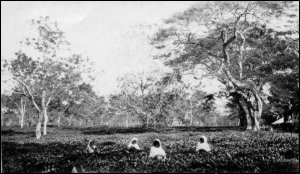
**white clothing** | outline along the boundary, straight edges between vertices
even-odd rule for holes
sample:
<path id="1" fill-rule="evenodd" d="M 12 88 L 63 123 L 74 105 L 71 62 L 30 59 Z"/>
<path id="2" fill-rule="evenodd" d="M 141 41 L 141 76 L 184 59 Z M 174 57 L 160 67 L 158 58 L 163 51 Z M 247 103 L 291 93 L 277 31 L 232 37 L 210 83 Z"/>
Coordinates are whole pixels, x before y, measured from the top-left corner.
<path id="1" fill-rule="evenodd" d="M 137 145 L 137 138 L 133 138 L 129 144 L 128 143 L 128 148 L 129 150 L 132 146 L 133 147 L 138 150 L 140 150 L 140 148 L 138 144 Z M 135 139 L 136 143 L 134 144 L 132 144 L 132 143 Z"/>
<path id="2" fill-rule="evenodd" d="M 150 150 L 149 158 L 150 157 L 154 157 L 158 155 L 160 155 L 164 156 L 165 159 L 166 155 L 166 154 L 162 147 L 157 148 L 153 146 L 152 146 Z"/>
<path id="3" fill-rule="evenodd" d="M 204 142 L 203 143 L 199 142 L 197 144 L 196 151 L 198 151 L 202 149 L 206 151 L 207 152 L 209 152 L 211 150 L 209 144 L 207 142 L 207 138 L 205 136 L 201 136 L 202 139 L 203 137 Z"/>
<path id="4" fill-rule="evenodd" d="M 149 157 L 152 158 L 158 156 L 163 156 L 164 159 L 166 159 L 166 154 L 164 150 L 161 145 L 161 143 L 159 139 L 156 139 L 156 141 L 158 141 L 160 146 L 158 147 L 153 146 L 151 147 Z"/>
<path id="5" fill-rule="evenodd" d="M 138 150 L 140 150 L 139 145 L 137 143 L 133 144 L 130 143 L 128 146 L 128 150 L 129 149 L 132 147 L 133 147 Z"/>
<path id="6" fill-rule="evenodd" d="M 94 144 L 92 148 L 90 145 L 91 140 L 88 142 L 87 149 L 89 153 L 94 153 L 95 150 L 94 150 L 96 147 Z"/>

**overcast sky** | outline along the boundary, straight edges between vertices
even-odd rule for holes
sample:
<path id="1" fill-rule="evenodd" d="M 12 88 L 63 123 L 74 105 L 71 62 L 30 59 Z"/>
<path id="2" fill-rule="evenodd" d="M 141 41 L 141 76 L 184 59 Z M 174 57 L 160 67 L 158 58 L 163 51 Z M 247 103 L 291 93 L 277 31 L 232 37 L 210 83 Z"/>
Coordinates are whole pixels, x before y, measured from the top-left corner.
<path id="1" fill-rule="evenodd" d="M 68 41 L 70 41 L 73 49 L 78 53 L 83 53 L 95 62 L 96 69 L 100 72 L 94 84 L 96 91 L 100 94 L 108 94 L 116 90 L 116 77 L 128 72 L 138 72 L 163 66 L 158 63 L 153 63 L 151 56 L 152 48 L 147 42 L 147 38 L 143 31 L 143 27 L 137 27 L 140 25 L 144 26 L 151 25 L 161 22 L 162 19 L 170 17 L 174 13 L 182 11 L 192 6 L 195 2 L 186 1 L 180 2 L 53 2 L 49 1 L 47 2 L 1 2 L 1 58 L 12 58 L 14 54 L 20 47 L 19 42 L 28 36 L 30 29 L 30 20 L 42 16 L 50 16 L 50 18 L 57 21 L 60 27 L 65 33 Z"/>
<path id="2" fill-rule="evenodd" d="M 31 28 L 30 23 L 31 19 L 37 18 L 41 16 L 48 16 L 52 19 L 57 21 L 60 27 L 65 32 L 68 42 L 69 40 L 75 53 L 82 53 L 95 62 L 95 66 L 98 73 L 95 81 L 93 85 L 96 92 L 101 95 L 106 95 L 117 90 L 116 78 L 125 73 L 132 72 L 134 73 L 164 67 L 159 63 L 153 61 L 151 56 L 153 52 L 153 48 L 147 43 L 148 39 L 143 31 L 149 31 L 146 26 L 151 25 L 155 29 L 155 24 L 159 24 L 164 19 L 177 12 L 183 11 L 197 3 L 191 1 L 171 2 L 167 1 L 157 2 L 136 2 L 132 1 L 124 2 L 76 2 L 55 2 L 51 1 L 41 2 L 1 2 L 1 59 L 5 59 L 14 58 L 14 53 L 20 49 L 19 42 L 28 37 Z M 201 84 L 205 84 L 207 88 L 201 89 L 212 92 L 218 91 L 219 87 L 217 81 L 207 81 Z M 278 30 L 289 20 L 279 18 L 272 22 Z M 296 10 L 290 11 L 299 13 L 299 2 L 294 2 L 298 4 Z M 137 27 L 141 25 L 145 27 Z"/>

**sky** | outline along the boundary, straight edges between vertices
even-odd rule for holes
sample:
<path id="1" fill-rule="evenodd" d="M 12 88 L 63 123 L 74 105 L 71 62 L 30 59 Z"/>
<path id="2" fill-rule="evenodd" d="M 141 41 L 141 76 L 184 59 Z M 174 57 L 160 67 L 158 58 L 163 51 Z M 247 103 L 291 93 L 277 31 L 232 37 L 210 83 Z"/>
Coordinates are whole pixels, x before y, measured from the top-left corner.
<path id="1" fill-rule="evenodd" d="M 60 28 L 65 34 L 67 39 L 71 44 L 72 49 L 74 53 L 80 53 L 88 57 L 94 63 L 96 78 L 92 84 L 95 92 L 99 95 L 108 95 L 112 93 L 118 92 L 117 83 L 117 77 L 121 76 L 127 73 L 135 73 L 157 69 L 168 70 L 161 62 L 152 60 L 152 56 L 155 49 L 150 45 L 147 35 L 152 32 L 161 24 L 163 19 L 167 19 L 174 13 L 181 12 L 194 5 L 196 1 L 175 1 L 171 2 L 167 1 L 146 1 L 142 2 L 132 1 L 123 2 L 125 1 L 114 2 L 110 1 L 102 2 L 66 1 L 62 2 L 48 1 L 42 1 L 20 2 L 22 1 L 5 2 L 1 1 L 1 60 L 14 58 L 14 53 L 20 49 L 20 41 L 24 40 L 28 36 L 31 31 L 30 23 L 31 19 L 36 19 L 41 16 L 48 16 L 53 20 L 57 21 Z M 217 80 L 203 80 L 201 90 L 210 93 L 218 92 L 222 86 Z M 279 26 L 283 26 L 282 21 L 288 21 L 279 19 L 271 23 Z M 219 106 L 225 103 L 224 100 L 217 101 Z M 1 94 L 3 85 L 1 83 Z M 195 81 L 192 83 L 200 83 Z"/>
<path id="2" fill-rule="evenodd" d="M 31 31 L 30 24 L 31 19 L 35 19 L 41 16 L 48 16 L 53 20 L 57 21 L 59 26 L 65 33 L 67 39 L 71 44 L 73 51 L 88 56 L 94 63 L 96 78 L 92 84 L 96 92 L 100 95 L 106 95 L 118 91 L 116 78 L 126 73 L 135 73 L 157 69 L 167 70 L 161 63 L 152 59 L 154 49 L 148 42 L 147 34 L 152 31 L 165 19 L 175 13 L 183 11 L 197 3 L 194 1 L 175 1 L 171 2 L 167 1 L 148 1 L 144 2 L 128 1 L 114 2 L 110 1 L 102 2 L 66 1 L 62 2 L 46 1 L 39 1 L 23 2 L 19 1 L 9 2 L 5 2 L 1 1 L 1 59 L 10 59 L 14 57 L 14 53 L 20 49 L 19 42 L 25 39 Z M 215 80 L 208 80 L 201 83 L 205 84 L 202 90 L 212 93 L 219 90 L 220 84 Z M 276 26 L 284 26 L 282 22 L 288 20 L 283 20 L 279 19 L 272 22 Z M 299 3 L 298 1 L 297 9 L 292 11 L 299 12 Z M 152 28 L 147 27 L 152 25 Z"/>
<path id="3" fill-rule="evenodd" d="M 20 49 L 19 42 L 25 39 L 30 32 L 30 21 L 41 16 L 49 16 L 51 20 L 56 20 L 61 30 L 65 32 L 67 39 L 71 44 L 73 51 L 77 53 L 81 53 L 89 57 L 94 63 L 96 70 L 96 79 L 93 83 L 94 89 L 99 95 L 106 95 L 117 91 L 117 85 L 116 78 L 125 73 L 135 73 L 155 69 L 165 69 L 161 63 L 153 60 L 151 56 L 153 52 L 153 48 L 148 44 L 147 31 L 149 31 L 164 19 L 170 17 L 172 14 L 183 11 L 196 3 L 190 1 L 172 2 L 163 1 L 157 2 L 110 2 L 72 2 L 68 1 L 62 2 L 54 2 L 50 1 L 44 2 L 1 2 L 1 58 L 9 59 L 14 57 L 14 53 Z M 146 26 L 153 26 L 150 30 Z"/>

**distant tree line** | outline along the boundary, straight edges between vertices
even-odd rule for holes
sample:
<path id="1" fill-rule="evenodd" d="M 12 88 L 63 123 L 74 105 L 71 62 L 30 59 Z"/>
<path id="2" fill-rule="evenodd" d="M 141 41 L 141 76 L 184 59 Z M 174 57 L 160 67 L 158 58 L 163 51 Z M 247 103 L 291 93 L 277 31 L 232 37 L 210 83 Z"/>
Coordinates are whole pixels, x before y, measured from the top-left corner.
<path id="1" fill-rule="evenodd" d="M 84 55 L 71 52 L 69 43 L 55 21 L 51 21 L 49 17 L 43 17 L 32 20 L 32 26 L 37 35 L 33 37 L 26 38 L 21 44 L 23 49 L 16 52 L 15 56 L 11 61 L 1 60 L 1 79 L 7 73 L 11 75 L 10 79 L 1 80 L 1 84 L 9 85 L 13 80 L 16 85 L 11 85 L 11 92 L 1 92 L 1 126 L 20 125 L 21 128 L 25 126 L 35 126 L 37 139 L 41 136 L 41 130 L 43 125 L 43 134 L 47 135 L 47 125 L 51 124 L 57 126 L 123 126 L 127 127 L 139 125 L 144 126 L 172 126 L 176 125 L 207 126 L 240 126 L 245 129 L 260 130 L 260 124 L 270 124 L 277 119 L 284 117 L 286 121 L 291 119 L 299 125 L 299 19 L 294 22 L 288 21 L 298 26 L 294 28 L 288 27 L 283 31 L 277 31 L 265 23 L 280 16 L 295 19 L 295 15 L 287 14 L 286 10 L 295 7 L 294 2 L 266 2 L 246 1 L 244 2 L 207 2 L 191 8 L 181 13 L 176 14 L 169 18 L 151 38 L 152 45 L 157 48 L 158 52 L 154 58 L 162 60 L 173 71 L 166 73 L 156 71 L 133 74 L 126 74 L 118 79 L 120 92 L 109 96 L 100 96 L 96 94 L 90 83 L 94 80 L 92 62 Z M 202 76 L 218 79 L 224 86 L 225 90 L 212 94 L 207 93 L 202 90 L 200 85 L 193 86 L 182 79 L 188 74 L 201 82 L 201 78 L 196 77 L 193 70 L 202 70 Z M 228 101 L 223 113 L 219 113 L 215 100 L 226 97 Z M 34 51 L 34 56 L 27 53 L 25 47 Z M 91 82 L 86 82 L 86 76 Z"/>

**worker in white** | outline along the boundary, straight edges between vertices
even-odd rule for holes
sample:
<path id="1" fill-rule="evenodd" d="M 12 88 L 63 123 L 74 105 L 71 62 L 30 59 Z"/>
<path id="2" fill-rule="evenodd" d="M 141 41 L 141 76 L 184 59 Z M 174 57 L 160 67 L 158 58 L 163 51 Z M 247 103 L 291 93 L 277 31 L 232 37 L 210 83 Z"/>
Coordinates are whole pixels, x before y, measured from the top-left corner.
<path id="1" fill-rule="evenodd" d="M 209 152 L 211 149 L 208 143 L 207 142 L 207 138 L 205 136 L 201 136 L 200 138 L 200 142 L 197 143 L 196 151 L 200 151 L 200 150 L 204 151 Z"/>
<path id="2" fill-rule="evenodd" d="M 94 153 L 97 147 L 95 144 L 95 142 L 91 140 L 89 140 L 86 150 L 88 153 Z"/>
<path id="3" fill-rule="evenodd" d="M 137 143 L 137 139 L 135 136 L 128 145 L 128 149 L 135 148 L 133 149 L 140 150 L 140 148 L 138 144 Z"/>
<path id="4" fill-rule="evenodd" d="M 153 143 L 153 146 L 151 147 L 149 157 L 152 158 L 156 158 L 160 160 L 165 160 L 166 158 L 166 154 L 164 150 L 161 145 L 161 143 L 159 139 L 155 139 Z"/>

